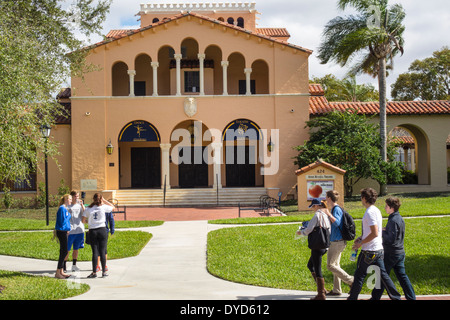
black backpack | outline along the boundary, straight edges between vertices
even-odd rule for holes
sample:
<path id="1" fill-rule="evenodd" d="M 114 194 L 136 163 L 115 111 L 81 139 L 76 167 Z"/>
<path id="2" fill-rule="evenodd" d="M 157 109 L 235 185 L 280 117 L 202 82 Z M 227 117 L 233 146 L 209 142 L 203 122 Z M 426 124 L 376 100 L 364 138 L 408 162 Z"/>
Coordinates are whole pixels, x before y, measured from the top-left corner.
<path id="1" fill-rule="evenodd" d="M 341 209 L 343 213 L 341 220 L 341 224 L 339 228 L 341 232 L 343 240 L 350 241 L 355 239 L 356 231 L 356 226 L 352 217 L 348 212 L 341 207 L 339 206 Z"/>

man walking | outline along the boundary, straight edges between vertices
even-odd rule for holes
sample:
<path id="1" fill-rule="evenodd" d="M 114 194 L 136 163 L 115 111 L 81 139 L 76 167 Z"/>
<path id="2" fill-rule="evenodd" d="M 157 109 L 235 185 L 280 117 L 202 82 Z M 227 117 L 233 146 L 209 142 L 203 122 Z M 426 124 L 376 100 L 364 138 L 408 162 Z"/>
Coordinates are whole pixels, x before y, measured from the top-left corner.
<path id="1" fill-rule="evenodd" d="M 375 288 L 380 282 L 384 287 L 392 300 L 400 300 L 400 295 L 385 269 L 383 258 L 384 252 L 382 242 L 382 218 L 380 210 L 374 205 L 378 196 L 377 192 L 371 188 L 366 188 L 361 190 L 361 201 L 366 210 L 362 220 L 362 236 L 356 239 L 352 248 L 357 249 L 361 247 L 361 251 L 358 257 L 357 264 L 357 268 L 354 275 L 354 281 L 349 294 L 348 300 L 357 300 L 358 296 L 360 292 L 369 267 L 375 271 L 376 281 Z"/>
<path id="2" fill-rule="evenodd" d="M 385 200 L 386 205 L 385 208 L 386 213 L 389 214 L 388 221 L 386 226 L 382 233 L 384 252 L 384 261 L 387 274 L 393 269 L 396 276 L 402 288 L 407 300 L 416 300 L 415 292 L 407 275 L 405 269 L 405 252 L 404 247 L 405 225 L 404 221 L 399 212 L 399 209 L 401 205 L 400 200 L 396 197 L 390 197 Z M 380 299 L 384 290 L 383 286 L 379 289 L 373 289 L 372 294 L 372 299 L 376 301 Z"/>
<path id="3" fill-rule="evenodd" d="M 334 280 L 333 283 L 333 289 L 326 295 L 334 296 L 338 296 L 342 294 L 341 285 L 341 280 L 343 281 L 351 287 L 353 283 L 353 276 L 351 276 L 344 270 L 340 266 L 341 255 L 346 247 L 346 241 L 342 237 L 340 226 L 342 221 L 343 211 L 337 204 L 339 197 L 339 193 L 334 190 L 326 192 L 326 201 L 328 210 L 325 211 L 329 218 L 331 226 L 330 246 L 327 255 L 327 269 L 333 273 Z"/>

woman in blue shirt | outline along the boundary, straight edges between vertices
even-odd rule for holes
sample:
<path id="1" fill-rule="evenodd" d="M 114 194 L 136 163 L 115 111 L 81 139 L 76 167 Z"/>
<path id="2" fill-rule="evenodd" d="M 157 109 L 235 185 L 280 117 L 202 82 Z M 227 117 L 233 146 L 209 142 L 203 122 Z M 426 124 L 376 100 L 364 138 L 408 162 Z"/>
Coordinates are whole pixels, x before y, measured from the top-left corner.
<path id="1" fill-rule="evenodd" d="M 56 216 L 55 231 L 59 241 L 60 245 L 60 249 L 58 263 L 56 272 L 55 277 L 61 279 L 65 279 L 71 276 L 63 272 L 64 260 L 68 252 L 68 235 L 71 229 L 70 220 L 71 216 L 67 208 L 70 204 L 72 200 L 71 194 L 66 194 L 61 198 L 60 203 Z"/>

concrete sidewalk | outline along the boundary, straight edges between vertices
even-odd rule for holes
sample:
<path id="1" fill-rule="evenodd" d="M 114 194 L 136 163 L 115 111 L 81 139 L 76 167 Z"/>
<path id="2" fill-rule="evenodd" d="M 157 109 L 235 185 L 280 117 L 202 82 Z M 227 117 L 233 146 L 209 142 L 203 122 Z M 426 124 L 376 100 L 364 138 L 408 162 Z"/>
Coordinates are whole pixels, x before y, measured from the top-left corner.
<path id="1" fill-rule="evenodd" d="M 81 270 L 72 281 L 68 280 L 68 287 L 76 285 L 78 281 L 89 284 L 92 288 L 87 293 L 71 298 L 75 300 L 109 299 L 120 300 L 138 300 L 142 299 L 155 300 L 300 300 L 308 300 L 316 294 L 315 292 L 276 289 L 239 284 L 217 278 L 208 273 L 206 266 L 206 254 L 207 232 L 221 228 L 225 226 L 207 224 L 206 220 L 198 221 L 169 221 L 160 226 L 136 229 L 152 233 L 153 237 L 137 257 L 109 260 L 107 264 L 109 269 L 109 277 L 102 278 L 99 271 L 98 278 L 92 279 L 85 278 L 91 273 L 91 262 L 77 262 Z M 23 272 L 38 275 L 54 276 L 57 262 L 6 256 L 0 256 L 0 269 Z M 346 299 L 347 293 L 339 297 L 328 299 L 332 300 Z M 71 270 L 71 262 L 68 262 L 68 270 Z M 361 300 L 369 296 L 360 295 Z"/>

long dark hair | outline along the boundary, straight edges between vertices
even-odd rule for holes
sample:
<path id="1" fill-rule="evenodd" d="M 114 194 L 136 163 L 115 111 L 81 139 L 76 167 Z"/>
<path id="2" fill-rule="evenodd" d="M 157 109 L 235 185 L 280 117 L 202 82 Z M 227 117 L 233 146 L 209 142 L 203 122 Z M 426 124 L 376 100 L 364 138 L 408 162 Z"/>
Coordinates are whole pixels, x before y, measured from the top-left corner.
<path id="1" fill-rule="evenodd" d="M 103 198 L 101 194 L 97 193 L 95 193 L 93 197 L 93 202 L 87 207 L 91 208 L 95 205 L 100 206 L 102 205 L 102 202 Z"/>

